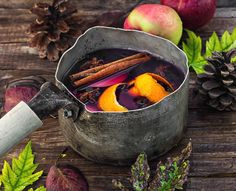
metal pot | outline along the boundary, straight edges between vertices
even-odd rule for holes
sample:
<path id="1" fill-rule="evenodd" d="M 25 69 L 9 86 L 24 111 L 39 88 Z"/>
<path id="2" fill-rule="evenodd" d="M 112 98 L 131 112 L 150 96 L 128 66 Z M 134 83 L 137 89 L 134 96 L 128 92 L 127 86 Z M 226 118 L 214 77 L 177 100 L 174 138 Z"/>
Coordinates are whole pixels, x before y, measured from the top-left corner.
<path id="1" fill-rule="evenodd" d="M 72 148 L 86 158 L 101 163 L 120 165 L 126 165 L 131 163 L 137 156 L 141 152 L 146 152 L 150 159 L 160 156 L 170 150 L 181 139 L 184 129 L 187 114 L 188 92 L 188 81 L 189 73 L 186 55 L 176 46 L 168 40 L 142 32 L 105 27 L 93 27 L 79 37 L 73 47 L 64 53 L 59 62 L 56 74 L 56 83 L 57 87 L 50 83 L 44 84 L 40 91 L 31 101 L 28 105 L 22 102 L 15 107 L 0 120 L 0 154 L 4 154 L 13 146 L 30 133 L 38 128 L 42 125 L 41 119 L 53 112 L 59 109 L 59 120 L 60 126 L 67 141 Z M 99 49 L 115 48 L 130 49 L 140 51 L 147 51 L 164 59 L 176 65 L 184 74 L 185 78 L 180 87 L 161 101 L 146 108 L 127 112 L 89 112 L 82 103 L 75 98 L 67 88 L 66 83 L 68 74 L 73 66 L 77 64 L 89 53 Z"/>

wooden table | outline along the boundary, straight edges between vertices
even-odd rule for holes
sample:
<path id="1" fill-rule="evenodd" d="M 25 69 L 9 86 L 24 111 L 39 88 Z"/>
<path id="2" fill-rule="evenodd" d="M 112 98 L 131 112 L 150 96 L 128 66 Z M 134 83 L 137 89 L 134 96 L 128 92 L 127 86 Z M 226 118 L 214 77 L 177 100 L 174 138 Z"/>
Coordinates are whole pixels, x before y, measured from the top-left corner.
<path id="1" fill-rule="evenodd" d="M 189 114 L 186 134 L 178 147 L 174 148 L 168 155 L 175 153 L 181 149 L 191 138 L 193 145 L 193 153 L 191 157 L 191 168 L 188 182 L 186 186 L 186 190 L 204 190 L 208 191 L 213 190 L 236 190 L 236 112 L 218 112 L 205 107 L 195 99 L 190 96 L 189 105 Z M 28 10 L 36 0 L 10 0 L 6 1 L 0 0 L 0 97 L 3 97 L 3 92 L 4 86 L 10 79 L 31 75 L 41 75 L 52 81 L 57 63 L 51 63 L 46 60 L 40 60 L 33 50 L 27 46 L 28 37 L 25 32 L 33 17 Z M 44 121 L 44 126 L 27 138 L 7 155 L 1 159 L 0 167 L 2 167 L 3 161 L 18 155 L 21 148 L 31 139 L 33 143 L 33 149 L 36 155 L 36 160 L 40 165 L 40 169 L 44 170 L 43 178 L 36 184 L 44 184 L 46 176 L 51 165 L 53 165 L 57 157 L 67 146 L 56 119 L 49 118 Z M 87 178 L 90 186 L 90 191 L 113 191 L 111 182 L 113 178 L 125 180 L 129 175 L 129 167 L 115 167 L 96 164 L 85 159 L 77 154 L 70 147 L 66 157 L 60 161 L 72 164 L 80 168 Z M 116 0 L 112 1 L 94 0 L 76 0 L 79 9 L 79 13 L 84 20 L 93 21 L 102 14 L 111 11 L 117 13 L 122 12 L 135 4 L 136 0 Z M 206 26 L 197 32 L 205 39 L 214 31 L 221 35 L 225 29 L 232 30 L 236 25 L 236 7 L 236 0 L 220 0 L 218 3 L 218 8 L 214 19 Z M 192 72 L 190 84 L 191 90 L 194 85 L 195 76 Z M 152 167 L 154 167 L 158 161 L 152 161 Z M 110 20 L 104 23 L 109 24 Z M 101 20 L 98 24 L 102 24 Z"/>

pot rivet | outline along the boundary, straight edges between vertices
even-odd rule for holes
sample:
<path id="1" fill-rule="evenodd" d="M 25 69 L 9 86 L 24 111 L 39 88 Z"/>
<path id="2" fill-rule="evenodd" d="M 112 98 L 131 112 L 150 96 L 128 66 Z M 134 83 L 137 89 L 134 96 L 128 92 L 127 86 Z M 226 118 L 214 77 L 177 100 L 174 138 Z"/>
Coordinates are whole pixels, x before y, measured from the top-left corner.
<path id="1" fill-rule="evenodd" d="M 73 116 L 73 112 L 70 110 L 65 109 L 64 112 L 64 116 L 65 118 L 69 118 Z"/>

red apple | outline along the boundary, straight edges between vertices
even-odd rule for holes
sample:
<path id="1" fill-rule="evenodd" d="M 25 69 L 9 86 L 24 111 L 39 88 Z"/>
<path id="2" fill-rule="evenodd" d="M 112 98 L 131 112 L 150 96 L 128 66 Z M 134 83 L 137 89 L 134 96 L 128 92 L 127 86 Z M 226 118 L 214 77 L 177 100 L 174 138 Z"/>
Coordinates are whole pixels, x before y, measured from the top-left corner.
<path id="1" fill-rule="evenodd" d="M 124 26 L 125 29 L 129 29 L 140 30 L 168 39 L 173 42 L 173 43 L 178 44 L 181 38 L 183 29 L 182 24 L 182 22 L 179 16 L 174 9 L 171 8 L 167 6 L 156 4 L 144 4 L 135 8 L 129 15 L 125 21 Z"/>
<path id="2" fill-rule="evenodd" d="M 173 8 L 177 11 L 181 18 L 185 27 L 189 29 L 196 29 L 203 26 L 209 22 L 213 17 L 216 9 L 216 0 L 161 0 L 161 4 L 169 6 Z"/>

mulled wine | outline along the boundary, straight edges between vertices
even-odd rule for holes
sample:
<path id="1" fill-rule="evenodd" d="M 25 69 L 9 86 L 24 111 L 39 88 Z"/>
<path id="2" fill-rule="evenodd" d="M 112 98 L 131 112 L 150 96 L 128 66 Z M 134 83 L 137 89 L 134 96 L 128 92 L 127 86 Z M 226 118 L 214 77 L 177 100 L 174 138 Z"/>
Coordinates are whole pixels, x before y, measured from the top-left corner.
<path id="1" fill-rule="evenodd" d="M 184 80 L 184 73 L 172 63 L 166 61 L 155 55 L 153 55 L 147 52 L 138 52 L 133 50 L 115 49 L 104 49 L 88 54 L 86 58 L 72 68 L 68 76 L 68 87 L 74 95 L 76 97 L 83 103 L 84 103 L 89 111 L 127 111 L 145 108 L 155 103 L 160 101 L 178 88 Z"/>

